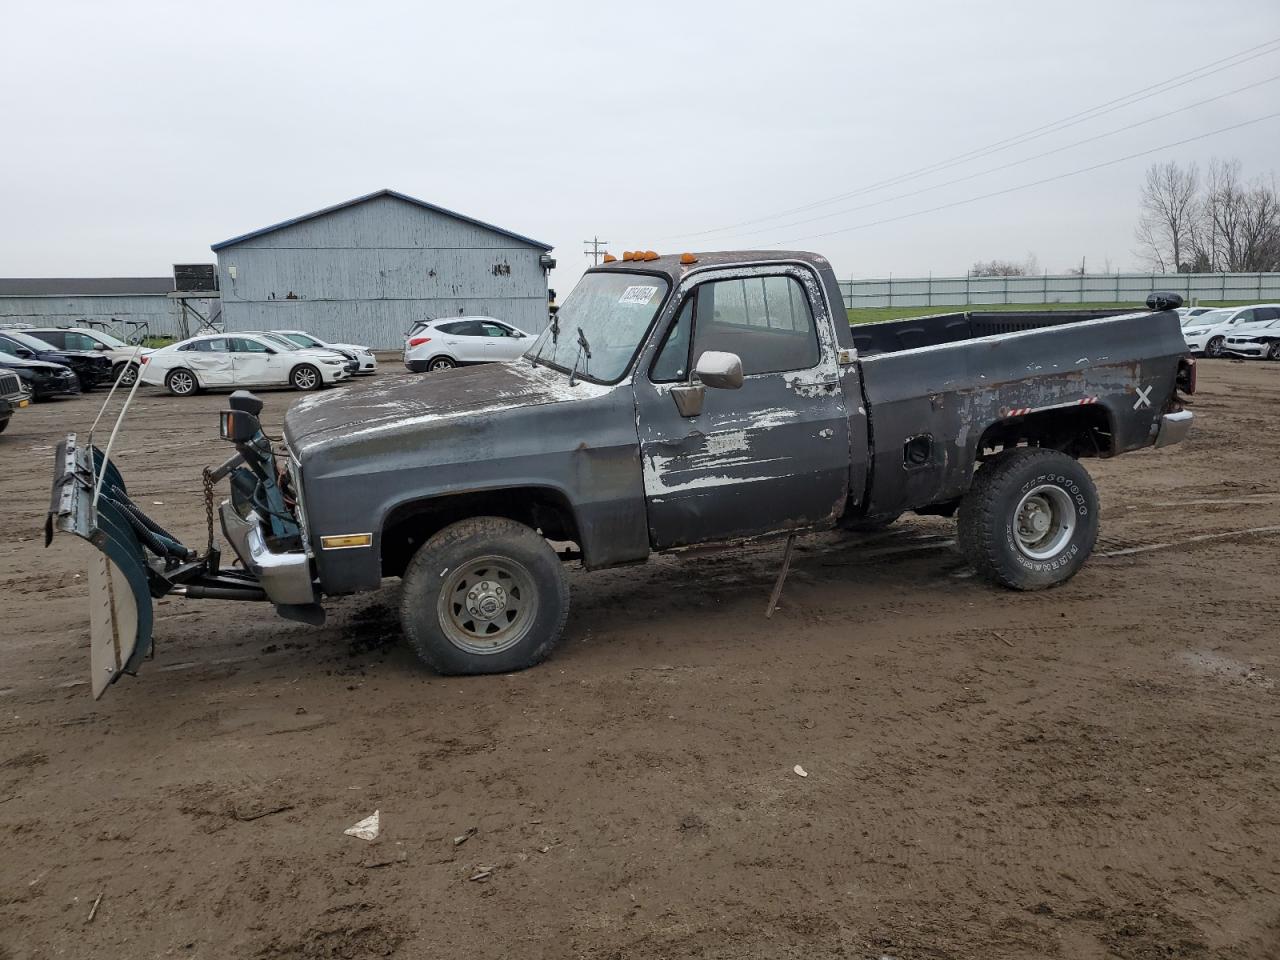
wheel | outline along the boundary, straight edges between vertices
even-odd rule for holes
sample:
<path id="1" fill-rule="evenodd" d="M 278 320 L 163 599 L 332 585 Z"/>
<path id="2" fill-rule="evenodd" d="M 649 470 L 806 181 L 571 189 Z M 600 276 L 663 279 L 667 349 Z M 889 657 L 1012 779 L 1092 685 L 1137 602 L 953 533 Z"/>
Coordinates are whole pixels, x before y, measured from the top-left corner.
<path id="1" fill-rule="evenodd" d="M 900 512 L 889 516 L 882 516 L 874 518 L 859 517 L 841 520 L 839 524 L 841 529 L 854 532 L 875 532 L 886 529 L 894 524 L 901 516 Z"/>
<path id="2" fill-rule="evenodd" d="M 197 392 L 199 386 L 195 375 L 190 371 L 184 368 L 176 368 L 168 373 L 165 378 L 165 385 L 171 394 L 179 396 L 190 396 Z"/>
<path id="3" fill-rule="evenodd" d="M 561 561 L 544 538 L 529 526 L 505 518 L 483 517 L 458 521 L 435 534 L 417 551 L 403 575 L 401 617 L 404 632 L 422 661 L 441 674 L 487 674 L 525 669 L 543 661 L 560 638 L 569 610 L 569 592 Z"/>
<path id="4" fill-rule="evenodd" d="M 300 364 L 291 371 L 290 382 L 295 389 L 302 391 L 310 391 L 318 389 L 323 383 L 321 375 L 317 368 L 309 364 Z"/>
<path id="5" fill-rule="evenodd" d="M 1275 361 L 1280 361 L 1280 341 L 1277 341 L 1270 344 L 1266 355 L 1268 360 Z"/>
<path id="6" fill-rule="evenodd" d="M 0 433 L 4 432 L 9 424 L 10 420 L 9 419 L 5 419 L 0 422 Z"/>
<path id="7" fill-rule="evenodd" d="M 1205 349 L 1205 356 L 1212 358 L 1218 358 L 1222 356 L 1225 339 L 1222 335 L 1211 338 L 1206 344 Z"/>
<path id="8" fill-rule="evenodd" d="M 1020 448 L 1006 452 L 982 465 L 959 508 L 958 538 L 961 551 L 978 572 L 991 581 L 1018 590 L 1036 590 L 1053 586 L 1072 578 L 1093 550 L 1098 530 L 1098 496 L 1089 473 L 1078 461 L 1060 452 L 1038 448 Z"/>
<path id="9" fill-rule="evenodd" d="M 122 362 L 116 364 L 112 372 L 113 381 L 118 380 L 121 386 L 129 387 L 133 385 L 137 378 L 138 374 L 138 367 L 134 364 Z"/>
<path id="10" fill-rule="evenodd" d="M 434 358 L 428 363 L 427 368 L 428 372 L 433 372 L 455 368 L 456 364 L 452 359 L 446 356 L 440 356 Z"/>

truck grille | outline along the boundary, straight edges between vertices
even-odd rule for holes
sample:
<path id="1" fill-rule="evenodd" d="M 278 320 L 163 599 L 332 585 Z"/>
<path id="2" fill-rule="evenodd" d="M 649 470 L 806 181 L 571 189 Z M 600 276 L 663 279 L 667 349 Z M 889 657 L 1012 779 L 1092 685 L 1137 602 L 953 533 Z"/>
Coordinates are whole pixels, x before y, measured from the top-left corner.
<path id="1" fill-rule="evenodd" d="M 15 397 L 23 393 L 20 378 L 14 373 L 7 371 L 0 371 L 0 397 L 9 398 Z"/>

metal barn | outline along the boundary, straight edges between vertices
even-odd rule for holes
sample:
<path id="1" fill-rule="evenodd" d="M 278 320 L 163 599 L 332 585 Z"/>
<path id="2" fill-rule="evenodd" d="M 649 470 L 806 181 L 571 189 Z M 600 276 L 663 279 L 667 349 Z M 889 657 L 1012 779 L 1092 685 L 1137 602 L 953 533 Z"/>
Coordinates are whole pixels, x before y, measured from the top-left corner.
<path id="1" fill-rule="evenodd" d="M 547 272 L 553 265 L 549 245 L 394 191 L 385 189 L 212 245 L 218 261 L 222 319 L 227 330 L 304 329 L 327 341 L 360 343 L 383 349 L 401 347 L 404 334 L 415 320 L 479 313 L 505 320 L 533 334 L 542 331 L 548 321 Z"/>
<path id="2" fill-rule="evenodd" d="M 83 326 L 91 323 L 105 325 L 113 333 L 124 338 L 146 325 L 148 334 L 174 336 L 181 333 L 182 310 L 180 301 L 173 297 L 174 279 L 170 276 L 133 278 L 0 278 L 0 323 L 22 323 L 37 326 Z M 208 304 L 202 304 L 201 313 L 208 315 Z"/>

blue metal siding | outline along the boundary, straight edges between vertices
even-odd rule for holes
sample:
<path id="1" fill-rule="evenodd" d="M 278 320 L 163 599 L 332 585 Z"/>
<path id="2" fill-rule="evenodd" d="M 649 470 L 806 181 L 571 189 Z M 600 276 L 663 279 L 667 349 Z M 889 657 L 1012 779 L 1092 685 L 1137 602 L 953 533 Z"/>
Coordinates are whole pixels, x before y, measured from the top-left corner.
<path id="1" fill-rule="evenodd" d="M 127 296 L 0 296 L 0 322 L 19 322 L 42 326 L 81 326 L 88 320 L 112 322 L 125 321 L 146 321 L 152 335 L 178 336 L 181 310 L 178 301 L 159 295 L 131 295 Z M 197 300 L 191 303 L 204 317 L 209 315 L 209 301 Z M 197 322 L 191 315 L 188 322 L 194 334 Z"/>
<path id="2" fill-rule="evenodd" d="M 547 324 L 546 276 L 538 261 L 544 250 L 514 241 L 510 236 L 389 196 L 381 196 L 272 231 L 217 250 L 224 321 L 229 329 L 297 326 L 325 339 L 363 343 L 379 348 L 399 348 L 405 330 L 417 319 L 478 313 L 507 320 L 534 334 Z"/>

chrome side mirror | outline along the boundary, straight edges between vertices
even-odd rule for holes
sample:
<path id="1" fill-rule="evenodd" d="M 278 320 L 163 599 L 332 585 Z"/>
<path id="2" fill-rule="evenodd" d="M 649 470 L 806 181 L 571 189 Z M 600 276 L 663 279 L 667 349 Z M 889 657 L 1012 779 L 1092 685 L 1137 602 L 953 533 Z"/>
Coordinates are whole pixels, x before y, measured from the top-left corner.
<path id="1" fill-rule="evenodd" d="M 697 359 L 694 371 L 697 378 L 704 386 L 720 389 L 738 389 L 742 387 L 744 378 L 740 357 L 734 353 L 718 351 L 704 351 Z"/>

